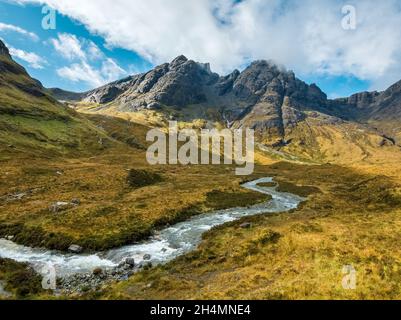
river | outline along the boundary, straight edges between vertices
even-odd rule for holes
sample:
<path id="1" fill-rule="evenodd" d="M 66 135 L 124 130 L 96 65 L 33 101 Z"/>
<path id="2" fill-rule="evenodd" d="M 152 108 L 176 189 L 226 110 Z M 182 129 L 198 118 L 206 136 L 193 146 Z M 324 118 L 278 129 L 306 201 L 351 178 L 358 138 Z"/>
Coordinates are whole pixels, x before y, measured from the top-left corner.
<path id="1" fill-rule="evenodd" d="M 243 188 L 263 193 L 272 196 L 272 200 L 246 208 L 236 208 L 211 212 L 195 216 L 186 221 L 167 227 L 159 232 L 154 236 L 143 242 L 125 246 L 107 251 L 90 254 L 71 254 L 19 245 L 4 239 L 0 239 L 0 257 L 11 259 L 15 261 L 29 263 L 40 273 L 44 266 L 52 265 L 55 269 L 58 277 L 66 277 L 81 273 L 91 273 L 95 268 L 112 269 L 128 258 L 134 258 L 137 263 L 143 262 L 145 255 L 150 255 L 150 262 L 154 265 L 165 263 L 196 249 L 202 239 L 202 234 L 217 226 L 248 216 L 288 211 L 296 208 L 305 199 L 295 195 L 287 193 L 278 192 L 275 187 L 260 187 L 259 183 L 273 182 L 273 178 L 263 178 L 243 184 Z"/>

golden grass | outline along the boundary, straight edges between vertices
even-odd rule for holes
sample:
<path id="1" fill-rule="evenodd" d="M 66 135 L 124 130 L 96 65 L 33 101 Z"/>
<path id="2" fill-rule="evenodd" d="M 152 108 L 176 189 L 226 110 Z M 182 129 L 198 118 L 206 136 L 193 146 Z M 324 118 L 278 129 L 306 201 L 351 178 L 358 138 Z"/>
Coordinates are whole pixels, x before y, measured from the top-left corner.
<path id="1" fill-rule="evenodd" d="M 308 197 L 308 201 L 294 212 L 252 217 L 214 229 L 206 235 L 200 249 L 164 266 L 145 271 L 134 276 L 127 282 L 116 284 L 99 293 L 101 298 L 142 299 L 362 299 L 401 299 L 400 284 L 401 253 L 398 244 L 401 220 L 401 178 L 399 151 L 392 147 L 375 148 L 376 141 L 358 145 L 355 139 L 349 149 L 336 128 L 319 127 L 316 136 L 323 149 L 335 145 L 344 155 L 334 152 L 319 153 L 311 149 L 312 154 L 302 153 L 302 147 L 290 146 L 288 152 L 293 151 L 305 158 L 336 161 L 347 166 L 284 163 L 279 163 L 264 152 L 257 152 L 258 165 L 252 178 L 274 176 L 282 191 L 294 192 Z M 107 138 L 101 148 L 90 148 L 87 155 L 82 153 L 76 154 L 45 153 L 30 149 L 10 149 L 0 142 L 0 236 L 14 234 L 17 242 L 35 246 L 65 249 L 72 243 L 82 244 L 86 249 L 103 249 L 117 246 L 146 237 L 154 229 L 204 211 L 254 203 L 266 199 L 261 195 L 245 191 L 239 186 L 243 179 L 234 175 L 234 166 L 163 166 L 149 167 L 145 160 L 146 141 L 144 137 L 148 127 L 121 120 L 92 114 L 89 118 Z M 140 188 L 132 188 L 126 183 L 130 169 L 151 171 L 163 176 L 162 180 Z M 343 266 L 352 264 L 357 271 L 357 290 L 344 290 L 341 283 Z M 48 209 L 56 201 L 70 201 L 76 198 L 80 199 L 80 205 L 55 214 Z M 23 192 L 28 193 L 20 201 L 8 201 L 8 196 Z M 252 222 L 252 229 L 238 228 L 242 222 Z"/>
<path id="2" fill-rule="evenodd" d="M 53 156 L 49 159 L 24 153 L 10 153 L 11 159 L 5 158 L 0 165 L 0 236 L 14 235 L 16 242 L 32 246 L 42 246 L 54 249 L 66 250 L 71 243 L 81 244 L 86 250 L 101 250 L 133 242 L 150 235 L 151 231 L 168 223 L 172 223 L 187 218 L 191 215 L 224 207 L 234 207 L 242 204 L 247 205 L 266 199 L 262 194 L 243 190 L 240 186 L 242 179 L 233 175 L 235 168 L 231 166 L 157 166 L 151 167 L 146 163 L 145 150 L 146 142 L 144 136 L 149 128 L 112 118 L 93 116 L 93 120 L 114 139 L 101 151 L 94 152 L 92 157 Z M 159 181 L 137 188 L 133 188 L 128 178 L 132 169 L 149 171 L 163 178 Z M 74 199 L 79 199 L 80 204 L 57 213 L 52 212 L 48 207 L 57 202 L 69 202 Z M 22 200 L 12 201 L 12 194 L 26 193 Z M 209 202 L 212 191 L 217 192 L 218 197 Z M 126 142 L 136 138 L 134 147 Z"/>
<path id="3" fill-rule="evenodd" d="M 134 299 L 399 299 L 401 295 L 400 277 L 401 253 L 398 243 L 401 233 L 401 196 L 399 182 L 382 175 L 369 175 L 364 172 L 336 166 L 297 166 L 289 164 L 279 164 L 268 167 L 257 168 L 259 174 L 279 176 L 280 180 L 302 185 L 316 185 L 322 192 L 311 195 L 308 202 L 303 204 L 300 209 L 290 213 L 257 216 L 217 228 L 208 233 L 199 249 L 166 265 L 133 276 L 128 282 L 117 284 L 103 292 L 103 298 Z M 342 268 L 351 264 L 357 271 L 357 290 L 345 290 L 342 286 Z M 252 229 L 242 229 L 238 226 L 245 221 L 252 222 Z"/>

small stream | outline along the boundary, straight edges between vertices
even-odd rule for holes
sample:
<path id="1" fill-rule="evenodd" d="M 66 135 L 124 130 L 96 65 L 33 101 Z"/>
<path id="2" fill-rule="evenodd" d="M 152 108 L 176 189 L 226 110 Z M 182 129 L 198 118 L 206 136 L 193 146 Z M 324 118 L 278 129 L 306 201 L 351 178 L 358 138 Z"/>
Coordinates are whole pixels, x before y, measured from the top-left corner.
<path id="1" fill-rule="evenodd" d="M 263 178 L 243 185 L 244 188 L 273 196 L 271 201 L 246 208 L 237 208 L 217 211 L 195 216 L 188 220 L 165 228 L 149 239 L 143 242 L 93 254 L 70 254 L 19 245 L 3 239 L 0 240 L 0 257 L 31 264 L 39 273 L 45 265 L 53 265 L 56 270 L 58 277 L 67 277 L 77 274 L 91 273 L 94 269 L 99 268 L 106 270 L 114 268 L 129 258 L 134 258 L 136 263 L 142 263 L 145 255 L 150 255 L 150 262 L 154 265 L 166 263 L 197 248 L 202 239 L 202 234 L 214 227 L 246 217 L 264 213 L 284 212 L 296 208 L 305 199 L 292 194 L 278 192 L 275 187 L 270 188 L 258 186 L 258 183 L 273 182 L 273 178 Z"/>

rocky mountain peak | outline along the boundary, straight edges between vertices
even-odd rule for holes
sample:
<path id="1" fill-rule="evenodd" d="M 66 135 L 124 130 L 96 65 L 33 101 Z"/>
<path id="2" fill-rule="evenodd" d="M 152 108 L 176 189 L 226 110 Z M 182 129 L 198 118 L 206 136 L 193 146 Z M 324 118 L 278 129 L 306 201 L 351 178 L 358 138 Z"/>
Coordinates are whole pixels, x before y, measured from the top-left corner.
<path id="1" fill-rule="evenodd" d="M 11 57 L 8 49 L 4 43 L 4 41 L 3 43 L 0 39 L 0 55 L 2 55 L 6 56 L 10 58 Z"/>
<path id="2" fill-rule="evenodd" d="M 181 55 L 177 57 L 170 63 L 170 68 L 172 68 L 172 69 L 176 68 L 181 65 L 187 62 L 189 60 L 183 55 Z"/>

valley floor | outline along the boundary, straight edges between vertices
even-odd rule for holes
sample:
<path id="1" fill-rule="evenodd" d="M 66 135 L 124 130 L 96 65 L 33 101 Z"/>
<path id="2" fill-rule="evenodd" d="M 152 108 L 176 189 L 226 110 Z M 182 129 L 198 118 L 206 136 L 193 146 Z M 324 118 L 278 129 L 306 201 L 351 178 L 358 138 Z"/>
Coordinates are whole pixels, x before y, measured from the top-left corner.
<path id="1" fill-rule="evenodd" d="M 82 298 L 93 299 L 396 299 L 401 297 L 401 253 L 399 242 L 401 235 L 401 184 L 400 163 L 398 154 L 392 158 L 376 159 L 347 167 L 332 164 L 310 165 L 274 161 L 262 156 L 251 179 L 274 176 L 281 189 L 309 198 L 299 209 L 289 213 L 257 216 L 219 227 L 207 233 L 199 249 L 168 264 L 138 273 L 126 281 L 86 293 Z M 0 177 L 0 237 L 10 236 L 17 243 L 66 251 L 72 243 L 81 246 L 87 251 L 108 249 L 145 238 L 155 229 L 209 210 L 249 205 L 267 199 L 263 195 L 243 190 L 240 185 L 244 178 L 234 176 L 234 167 L 220 166 L 175 166 L 149 167 L 145 162 L 144 151 L 118 144 L 87 157 L 44 157 L 5 148 L 1 154 Z M 40 280 L 27 271 L 26 266 L 0 259 L 0 282 L 6 290 L 18 298 L 53 298 L 39 288 Z M 129 176 L 132 169 L 157 174 L 162 179 L 139 188 L 130 184 Z M 342 285 L 344 266 L 352 266 L 356 271 L 357 281 L 356 290 L 345 290 Z M 70 206 L 54 209 L 56 202 L 67 202 Z M 251 222 L 251 228 L 245 229 L 239 226 L 245 222 Z"/>
<path id="2" fill-rule="evenodd" d="M 321 192 L 311 194 L 308 201 L 298 210 L 291 213 L 258 216 L 220 227 L 208 233 L 198 250 L 167 265 L 137 274 L 128 281 L 103 290 L 100 298 L 137 299 L 397 299 L 401 298 L 401 251 L 399 245 L 401 233 L 401 197 L 399 181 L 388 177 L 374 170 L 375 174 L 369 174 L 356 170 L 332 165 L 316 166 L 299 166 L 283 163 L 258 168 L 258 173 L 276 176 L 287 191 L 304 194 L 305 188 L 295 188 L 293 184 L 318 186 Z M 344 269 L 349 266 L 356 270 L 356 290 L 343 289 Z M 252 222 L 251 229 L 243 229 L 239 226 L 245 222 Z"/>

